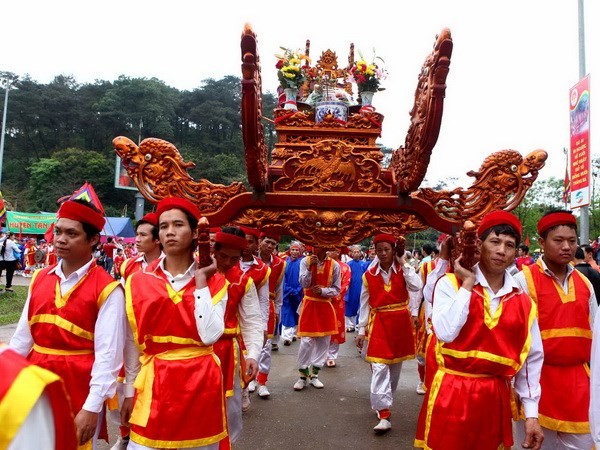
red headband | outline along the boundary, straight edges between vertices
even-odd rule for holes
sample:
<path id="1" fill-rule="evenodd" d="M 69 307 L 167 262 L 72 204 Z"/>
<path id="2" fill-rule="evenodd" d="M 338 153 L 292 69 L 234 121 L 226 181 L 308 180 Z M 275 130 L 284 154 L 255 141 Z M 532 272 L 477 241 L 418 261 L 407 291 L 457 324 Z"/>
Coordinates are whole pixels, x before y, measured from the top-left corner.
<path id="1" fill-rule="evenodd" d="M 220 243 L 224 246 L 232 247 L 237 249 L 242 250 L 246 249 L 248 244 L 245 238 L 233 234 L 221 232 L 217 232 L 215 236 L 215 242 Z"/>
<path id="2" fill-rule="evenodd" d="M 376 245 L 377 243 L 384 242 L 390 243 L 392 246 L 396 244 L 396 239 L 393 235 L 389 234 L 382 233 L 375 236 L 373 240 L 373 244 Z"/>
<path id="3" fill-rule="evenodd" d="M 179 209 L 191 215 L 197 220 L 201 217 L 201 212 L 195 204 L 188 200 L 183 198 L 175 197 L 169 197 L 161 200 L 158 204 L 156 213 L 159 218 L 163 213 L 169 210 L 174 209 Z"/>
<path id="4" fill-rule="evenodd" d="M 57 213 L 57 219 L 64 218 L 86 223 L 90 225 L 99 232 L 101 232 L 105 223 L 105 219 L 102 214 L 95 211 L 91 208 L 77 202 L 71 201 L 65 201 L 60 207 Z"/>
<path id="5" fill-rule="evenodd" d="M 556 226 L 561 225 L 572 225 L 577 226 L 577 222 L 575 217 L 573 214 L 566 212 L 556 212 L 545 216 L 540 219 L 537 226 L 538 234 L 540 235 L 549 229 Z"/>
<path id="6" fill-rule="evenodd" d="M 508 212 L 501 210 L 495 211 L 489 213 L 484 217 L 479 226 L 477 232 L 478 237 L 481 237 L 485 231 L 495 226 L 500 225 L 507 225 L 513 228 L 517 233 L 520 237 L 522 234 L 522 226 L 518 218 L 514 215 Z"/>
<path id="7" fill-rule="evenodd" d="M 154 226 L 158 226 L 158 217 L 157 213 L 153 212 L 151 212 L 142 217 L 141 221 L 146 222 Z"/>
<path id="8" fill-rule="evenodd" d="M 251 235 L 254 236 L 258 241 L 260 238 L 260 230 L 257 229 L 244 226 L 240 226 L 239 228 L 247 235 Z"/>

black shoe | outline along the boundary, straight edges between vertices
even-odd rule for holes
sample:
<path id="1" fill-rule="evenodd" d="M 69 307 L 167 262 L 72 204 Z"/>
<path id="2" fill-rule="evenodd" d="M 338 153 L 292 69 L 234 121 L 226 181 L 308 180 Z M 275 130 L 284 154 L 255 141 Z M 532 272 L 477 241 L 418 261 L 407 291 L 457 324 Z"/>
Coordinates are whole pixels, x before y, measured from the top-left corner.
<path id="1" fill-rule="evenodd" d="M 274 343 L 272 343 L 271 346 L 271 350 L 274 351 L 278 351 L 279 349 L 279 348 L 278 344 Z"/>
<path id="2" fill-rule="evenodd" d="M 291 341 L 289 340 L 284 340 L 284 346 L 289 346 L 291 345 Z"/>

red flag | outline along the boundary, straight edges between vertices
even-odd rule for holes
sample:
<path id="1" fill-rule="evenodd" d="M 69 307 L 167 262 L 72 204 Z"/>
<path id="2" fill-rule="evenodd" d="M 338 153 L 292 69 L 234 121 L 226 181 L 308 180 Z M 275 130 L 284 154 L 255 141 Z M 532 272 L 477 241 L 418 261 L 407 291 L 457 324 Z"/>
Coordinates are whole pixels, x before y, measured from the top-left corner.
<path id="1" fill-rule="evenodd" d="M 5 202 L 4 202 L 2 193 L 0 191 L 0 224 L 1 224 L 5 221 L 6 217 L 6 211 Z"/>
<path id="2" fill-rule="evenodd" d="M 568 168 L 567 166 L 565 173 L 564 185 L 563 194 L 563 203 L 567 204 L 569 202 L 569 198 L 571 189 L 571 185 L 569 175 Z"/>
<path id="3" fill-rule="evenodd" d="M 58 199 L 57 203 L 62 203 L 68 200 L 82 199 L 88 201 L 94 205 L 101 213 L 101 214 L 105 215 L 105 212 L 101 203 L 92 185 L 86 181 L 82 187 L 75 191 L 70 195 L 62 197 Z"/>
<path id="4" fill-rule="evenodd" d="M 530 241 L 529 236 L 526 236 L 525 242 L 524 242 L 527 247 L 531 246 L 530 245 Z"/>
<path id="5" fill-rule="evenodd" d="M 44 235 L 44 239 L 49 243 L 53 242 L 54 230 L 54 223 L 52 223 L 45 232 Z"/>

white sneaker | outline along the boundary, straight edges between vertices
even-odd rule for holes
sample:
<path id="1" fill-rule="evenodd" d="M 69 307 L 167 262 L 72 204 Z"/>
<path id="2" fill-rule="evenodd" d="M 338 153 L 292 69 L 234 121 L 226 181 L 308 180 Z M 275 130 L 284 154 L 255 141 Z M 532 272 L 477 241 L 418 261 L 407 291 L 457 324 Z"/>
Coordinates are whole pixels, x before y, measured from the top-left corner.
<path id="1" fill-rule="evenodd" d="M 242 400 L 241 404 L 242 408 L 242 412 L 247 412 L 250 408 L 250 399 L 248 391 L 248 389 L 243 389 L 242 392 Z"/>
<path id="2" fill-rule="evenodd" d="M 391 428 L 391 423 L 389 420 L 385 419 L 380 419 L 379 423 L 372 429 L 377 433 L 384 433 L 390 430 Z"/>
<path id="3" fill-rule="evenodd" d="M 319 377 L 311 377 L 310 380 L 310 384 L 314 387 L 318 389 L 322 389 L 324 386 L 324 384 L 317 378 Z"/>
<path id="4" fill-rule="evenodd" d="M 119 437 L 115 444 L 111 447 L 111 450 L 125 450 L 127 447 L 129 442 L 129 438 L 128 436 L 125 438 Z"/>
<path id="5" fill-rule="evenodd" d="M 258 395 L 262 398 L 266 398 L 270 396 L 270 393 L 266 385 L 258 385 Z"/>
<path id="6" fill-rule="evenodd" d="M 255 392 L 257 387 L 257 384 L 255 380 L 252 380 L 248 385 L 247 390 L 251 393 Z"/>
<path id="7" fill-rule="evenodd" d="M 421 381 L 419 381 L 416 389 L 416 393 L 420 395 L 422 395 L 426 394 L 426 390 L 423 382 Z"/>
<path id="8" fill-rule="evenodd" d="M 293 387 L 295 391 L 300 391 L 306 387 L 307 383 L 306 379 L 300 378 L 296 381 L 296 382 Z"/>

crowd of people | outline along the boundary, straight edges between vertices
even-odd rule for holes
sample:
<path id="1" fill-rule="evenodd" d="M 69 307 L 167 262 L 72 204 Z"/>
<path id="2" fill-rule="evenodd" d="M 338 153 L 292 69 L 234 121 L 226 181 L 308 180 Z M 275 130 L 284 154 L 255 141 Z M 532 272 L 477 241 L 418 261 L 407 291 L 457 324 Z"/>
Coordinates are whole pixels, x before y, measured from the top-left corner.
<path id="1" fill-rule="evenodd" d="M 324 366 L 336 367 L 340 344 L 351 334 L 362 357 L 371 366 L 370 404 L 377 416 L 373 433 L 384 434 L 392 428 L 391 408 L 404 361 L 417 358 L 419 370 L 416 391 L 424 396 L 414 446 L 434 450 L 513 448 L 588 449 L 600 443 L 600 348 L 592 338 L 600 323 L 594 323 L 600 274 L 587 255 L 589 246 L 578 246 L 576 218 L 568 211 L 550 212 L 537 223 L 541 256 L 535 261 L 521 242 L 522 230 L 518 217 L 500 210 L 484 216 L 477 231 L 478 264 L 466 265 L 467 254 L 450 261 L 450 236 L 422 246 L 417 253 L 404 251 L 394 235 L 376 233 L 367 252 L 357 245 L 341 249 L 292 241 L 287 249 L 279 249 L 281 237 L 267 230 L 229 226 L 211 230 L 211 264 L 200 266 L 196 246 L 200 212 L 194 204 L 182 198 L 166 198 L 136 224 L 136 253 L 128 253 L 111 239 L 98 249 L 104 218 L 91 204 L 80 200 L 63 202 L 58 212 L 53 243 L 58 262 L 39 269 L 33 277 L 25 306 L 9 348 L 0 348 L 0 366 L 10 376 L 0 379 L 0 393 L 13 384 L 23 383 L 22 373 L 36 389 L 19 391 L 26 399 L 21 418 L 10 430 L 10 442 L 45 448 L 92 448 L 99 438 L 107 438 L 105 414 L 120 425 L 120 438 L 112 449 L 230 448 L 240 437 L 252 392 L 265 399 L 271 396 L 268 385 L 273 351 L 298 341 L 297 377 L 289 382 L 294 391 L 326 388 L 319 375 Z M 0 249 L 0 256 L 13 253 L 9 236 Z M 60 394 L 68 385 L 69 395 Z"/>

